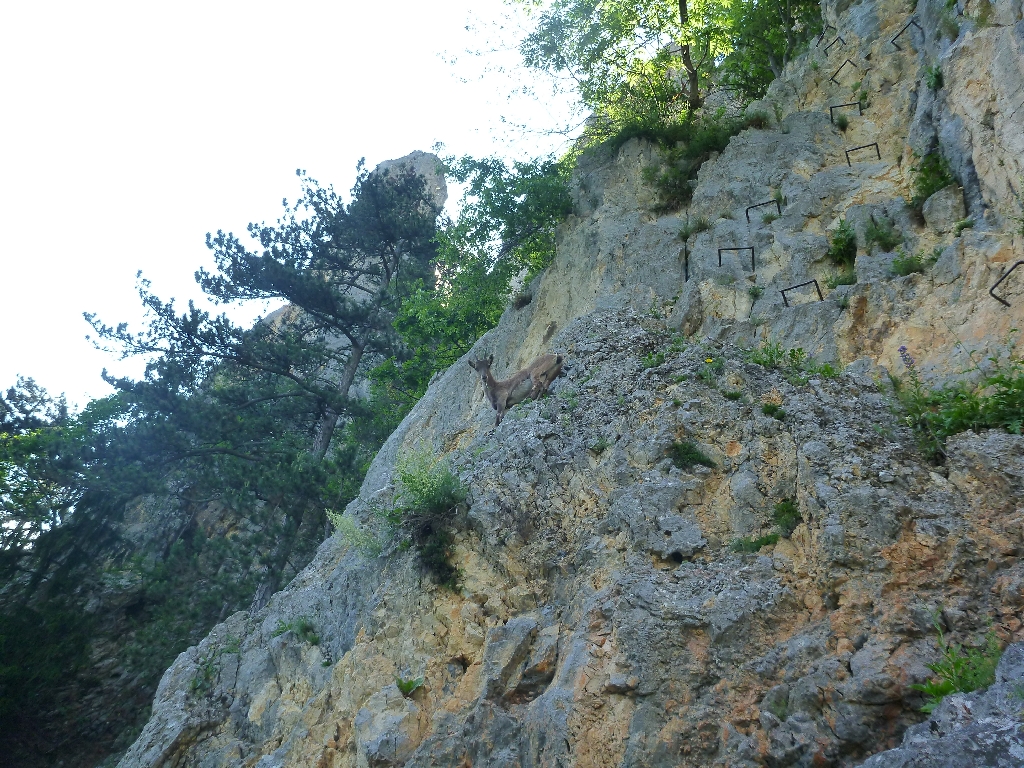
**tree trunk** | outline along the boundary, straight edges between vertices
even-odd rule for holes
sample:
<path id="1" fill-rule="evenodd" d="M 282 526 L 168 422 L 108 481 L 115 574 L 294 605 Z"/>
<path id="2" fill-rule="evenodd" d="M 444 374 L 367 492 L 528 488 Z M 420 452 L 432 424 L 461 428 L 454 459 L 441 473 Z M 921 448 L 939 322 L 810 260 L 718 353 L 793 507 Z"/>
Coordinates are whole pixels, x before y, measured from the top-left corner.
<path id="1" fill-rule="evenodd" d="M 682 45 L 681 56 L 682 62 L 688 77 L 688 100 L 691 111 L 701 107 L 702 101 L 699 83 L 699 74 L 693 63 L 689 43 Z M 688 11 L 687 0 L 678 0 L 679 15 L 681 27 L 685 27 L 688 22 Z"/>
<path id="2" fill-rule="evenodd" d="M 328 449 L 340 414 L 328 406 L 318 425 L 316 436 L 311 450 L 311 454 L 317 462 L 322 461 Z M 365 343 L 361 343 L 353 346 L 338 385 L 338 391 L 341 397 L 347 397 L 354 380 L 360 362 L 365 349 Z"/>

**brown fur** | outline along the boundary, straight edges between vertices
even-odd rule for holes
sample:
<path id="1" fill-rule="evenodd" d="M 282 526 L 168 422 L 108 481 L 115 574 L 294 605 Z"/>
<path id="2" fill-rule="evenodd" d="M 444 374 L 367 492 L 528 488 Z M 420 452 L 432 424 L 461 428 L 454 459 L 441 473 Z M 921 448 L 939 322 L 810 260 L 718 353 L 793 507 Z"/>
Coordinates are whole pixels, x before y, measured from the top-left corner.
<path id="1" fill-rule="evenodd" d="M 496 380 L 491 371 L 493 355 L 475 361 L 471 359 L 467 362 L 480 376 L 491 404 L 497 412 L 495 425 L 499 425 L 508 408 L 527 399 L 537 399 L 547 390 L 553 380 L 559 375 L 564 359 L 562 355 L 545 354 L 535 359 L 528 367 L 517 372 L 506 380 Z"/>

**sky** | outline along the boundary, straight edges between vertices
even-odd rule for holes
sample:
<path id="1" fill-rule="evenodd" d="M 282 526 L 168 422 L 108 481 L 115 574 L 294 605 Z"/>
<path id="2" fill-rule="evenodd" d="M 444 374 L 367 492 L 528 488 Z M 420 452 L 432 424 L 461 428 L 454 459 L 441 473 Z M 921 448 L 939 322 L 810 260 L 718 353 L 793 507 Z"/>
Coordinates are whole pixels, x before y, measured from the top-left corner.
<path id="1" fill-rule="evenodd" d="M 192 275 L 200 266 L 213 267 L 204 236 L 219 229 L 242 234 L 248 222 L 276 221 L 284 198 L 298 197 L 297 167 L 341 191 L 350 189 L 360 157 L 370 165 L 443 143 L 445 154 L 525 158 L 564 150 L 566 138 L 543 131 L 570 120 L 570 100 L 518 68 L 505 6 L 498 0 L 423 2 L 267 2 L 215 0 L 162 3 L 98 2 L 8 3 L 0 15 L 0 344 L 0 387 L 9 387 L 20 373 L 80 406 L 111 391 L 99 376 L 104 367 L 120 375 L 139 375 L 143 364 L 92 348 L 82 312 L 95 312 L 105 323 L 141 328 L 142 313 L 135 285 L 140 269 L 158 295 L 183 303 L 202 297 Z M 231 311 L 239 323 L 267 309 L 252 306 Z M 525 86 L 536 90 L 534 97 L 514 93 Z"/>

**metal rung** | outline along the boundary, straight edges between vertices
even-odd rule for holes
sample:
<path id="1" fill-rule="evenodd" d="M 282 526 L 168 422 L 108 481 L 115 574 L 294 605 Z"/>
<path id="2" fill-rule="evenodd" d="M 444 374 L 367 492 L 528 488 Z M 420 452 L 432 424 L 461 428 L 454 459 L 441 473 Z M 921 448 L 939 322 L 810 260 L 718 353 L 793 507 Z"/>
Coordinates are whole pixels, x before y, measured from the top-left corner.
<path id="1" fill-rule="evenodd" d="M 751 254 L 751 269 L 753 273 L 755 270 L 755 259 L 754 248 L 750 245 L 745 247 L 740 247 L 718 248 L 718 264 L 720 268 L 722 265 L 722 251 L 729 251 L 740 252 L 742 251 L 749 250 Z"/>
<path id="2" fill-rule="evenodd" d="M 874 147 L 876 150 L 877 156 L 879 160 L 881 159 L 880 152 L 877 142 L 872 143 L 852 148 L 846 150 L 846 157 L 849 167 L 853 167 L 849 157 L 850 153 L 863 149 Z"/>
<path id="3" fill-rule="evenodd" d="M 834 79 L 842 70 L 848 63 L 858 69 L 860 69 L 856 64 L 849 59 L 846 59 L 843 63 L 829 79 L 839 85 L 838 81 Z"/>
<path id="4" fill-rule="evenodd" d="M 1024 264 L 1024 260 L 1018 261 L 1008 269 L 990 289 L 989 294 L 998 301 L 1008 307 L 1012 305 L 1007 301 L 994 293 L 996 287 L 997 287 L 1018 267 Z"/>
<path id="5" fill-rule="evenodd" d="M 823 39 L 828 30 L 831 29 L 838 32 L 837 28 L 831 25 L 826 24 L 816 40 L 815 47 L 818 47 Z"/>
<path id="6" fill-rule="evenodd" d="M 862 102 L 858 100 L 857 102 L 852 102 L 834 105 L 829 106 L 830 116 L 830 122 L 834 123 L 834 117 L 833 110 L 837 108 L 842 108 L 852 106 L 858 106 L 858 115 L 862 115 Z"/>
<path id="7" fill-rule="evenodd" d="M 688 251 L 685 241 L 684 244 L 683 252 L 684 262 L 684 283 L 688 281 L 689 278 L 688 273 Z"/>
<path id="8" fill-rule="evenodd" d="M 813 284 L 817 292 L 820 301 L 823 301 L 823 297 L 818 284 L 817 281 L 812 279 L 812 280 L 799 284 L 791 286 L 780 291 L 786 307 L 790 306 L 785 292 L 798 288 Z"/>
<path id="9" fill-rule="evenodd" d="M 827 54 L 829 50 L 836 42 L 840 42 L 841 44 L 845 46 L 845 40 L 841 36 L 837 35 L 837 37 L 823 50 Z"/>
<path id="10" fill-rule="evenodd" d="M 918 28 L 923 33 L 922 27 L 913 19 L 911 19 L 904 25 L 890 41 L 898 50 L 904 50 L 896 43 L 896 39 L 899 37 L 912 25 Z"/>
<path id="11" fill-rule="evenodd" d="M 781 216 L 781 204 L 776 198 L 771 200 L 767 201 L 750 206 L 745 209 L 745 214 L 747 223 L 750 223 L 749 211 L 753 209 L 767 205 L 776 204 L 779 216 Z"/>

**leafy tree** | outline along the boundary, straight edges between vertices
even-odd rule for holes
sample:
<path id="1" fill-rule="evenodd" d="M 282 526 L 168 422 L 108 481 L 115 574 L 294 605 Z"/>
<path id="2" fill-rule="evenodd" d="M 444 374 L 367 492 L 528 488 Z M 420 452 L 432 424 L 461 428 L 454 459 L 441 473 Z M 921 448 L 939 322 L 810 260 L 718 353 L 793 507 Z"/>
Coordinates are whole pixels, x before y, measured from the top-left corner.
<path id="1" fill-rule="evenodd" d="M 573 209 L 567 186 L 568 164 L 549 160 L 509 163 L 497 158 L 476 159 L 466 157 L 448 160 L 448 175 L 466 186 L 458 221 L 448 223 L 437 235 L 438 253 L 432 265 L 436 279 L 420 281 L 404 301 L 393 322 L 404 346 L 371 374 L 380 388 L 379 393 L 409 409 L 425 390 L 432 374 L 449 366 L 467 352 L 482 334 L 495 325 L 506 308 L 514 280 L 529 281 L 549 264 L 555 253 L 555 228 Z"/>
<path id="2" fill-rule="evenodd" d="M 821 32 L 821 12 L 818 0 L 733 0 L 729 5 L 728 27 L 731 52 L 725 58 L 721 68 L 723 82 L 737 89 L 745 98 L 753 99 L 762 97 L 773 79 L 780 77 L 787 63 L 804 48 L 807 42 Z"/>
<path id="3" fill-rule="evenodd" d="M 727 7 L 722 0 L 662 0 L 641 4 L 620 0 L 555 0 L 538 13 L 536 26 L 519 46 L 527 65 L 556 74 L 564 74 L 574 83 L 583 102 L 614 130 L 630 123 L 653 124 L 664 122 L 682 111 L 692 111 L 702 105 L 707 81 L 716 59 L 727 51 Z"/>

